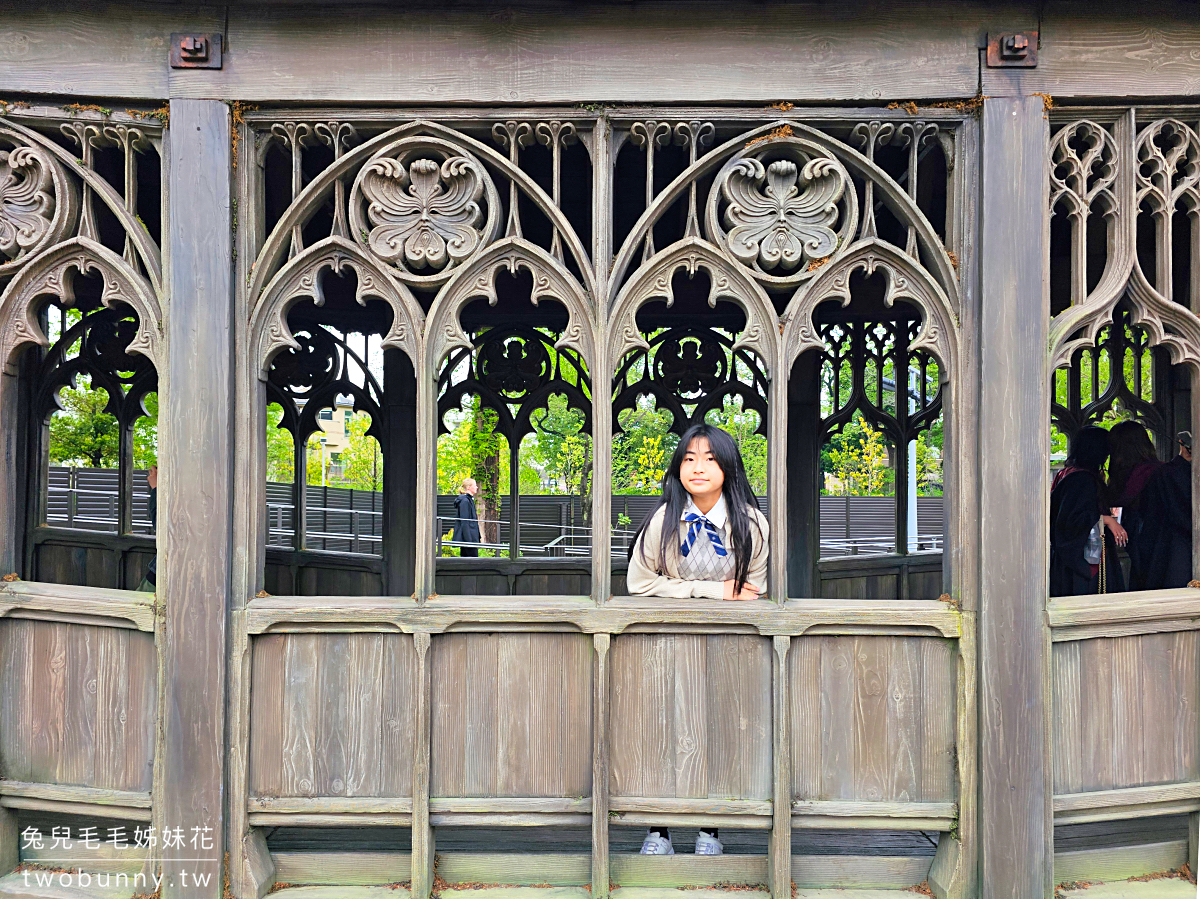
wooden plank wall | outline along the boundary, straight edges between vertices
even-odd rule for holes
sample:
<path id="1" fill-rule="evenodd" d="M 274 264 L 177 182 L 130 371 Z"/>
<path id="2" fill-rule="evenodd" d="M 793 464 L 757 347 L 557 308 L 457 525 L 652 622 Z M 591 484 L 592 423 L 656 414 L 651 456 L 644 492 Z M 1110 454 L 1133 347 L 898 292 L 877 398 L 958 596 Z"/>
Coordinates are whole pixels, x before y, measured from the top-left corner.
<path id="1" fill-rule="evenodd" d="M 957 648 L 955 642 L 938 638 L 869 636 L 794 637 L 788 657 L 791 726 L 792 794 L 794 799 L 951 802 L 955 800 L 955 720 L 954 669 Z"/>
<path id="2" fill-rule="evenodd" d="M 252 796 L 279 797 L 408 797 L 412 795 L 412 735 L 417 686 L 417 660 L 412 638 L 404 634 L 356 633 L 348 634 L 271 634 L 253 639 L 249 768 L 249 791 Z"/>
<path id="3" fill-rule="evenodd" d="M 1200 708 L 1200 636 L 1195 630 L 1054 643 L 1053 650 L 1053 726 L 1054 792 L 1060 794 L 1200 780 L 1200 733 L 1196 711 Z"/>
<path id="4" fill-rule="evenodd" d="M 697 798 L 771 799 L 772 775 L 772 701 L 771 646 L 769 638 L 739 635 L 627 634 L 614 637 L 610 651 L 611 678 L 610 735 L 610 793 L 615 796 Z"/>
<path id="5" fill-rule="evenodd" d="M 151 789 L 157 703 L 156 658 L 153 635 L 131 629 L 14 619 L 0 621 L 0 740 L 0 776 L 8 780 L 34 783 L 79 785 L 113 790 L 147 792 Z"/>
<path id="6" fill-rule="evenodd" d="M 592 636 L 581 634 L 541 633 L 446 634 L 432 639 L 432 700 L 431 795 L 439 797 L 586 797 L 592 793 Z"/>

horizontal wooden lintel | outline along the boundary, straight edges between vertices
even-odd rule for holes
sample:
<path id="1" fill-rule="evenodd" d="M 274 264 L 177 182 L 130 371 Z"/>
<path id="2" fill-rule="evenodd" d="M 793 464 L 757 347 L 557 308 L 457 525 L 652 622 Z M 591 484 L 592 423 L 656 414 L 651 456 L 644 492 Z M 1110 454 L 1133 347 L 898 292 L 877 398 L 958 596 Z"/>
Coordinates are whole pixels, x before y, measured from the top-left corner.
<path id="1" fill-rule="evenodd" d="M 628 631 L 702 628 L 707 632 L 756 632 L 764 636 L 783 635 L 800 636 L 810 631 L 826 634 L 894 633 L 901 636 L 916 633 L 952 638 L 962 636 L 961 614 L 938 601 L 790 600 L 780 605 L 765 600 L 732 604 L 706 600 L 685 601 L 639 597 L 616 597 L 599 606 L 583 598 L 516 596 L 498 598 L 473 596 L 438 597 L 419 605 L 407 597 L 287 597 L 255 598 L 241 614 L 248 634 L 286 631 L 357 628 L 376 631 L 385 626 L 404 632 L 422 631 L 436 634 L 465 628 L 499 630 L 558 630 L 570 632 L 619 634 Z"/>
<path id="2" fill-rule="evenodd" d="M 771 817 L 773 811 L 773 803 L 768 800 L 757 800 L 690 798 L 663 798 L 611 796 L 609 802 L 609 809 L 616 812 L 635 812 L 681 814 L 754 815 Z"/>
<path id="3" fill-rule="evenodd" d="M 366 797 L 251 797 L 248 802 L 248 811 L 293 814 L 412 814 L 412 799 L 405 797 L 384 798 Z"/>
<path id="4" fill-rule="evenodd" d="M 0 584 L 0 617 L 19 617 L 96 626 L 108 626 L 137 629 L 146 632 L 153 632 L 155 618 L 154 595 L 134 591 L 19 581 Z"/>

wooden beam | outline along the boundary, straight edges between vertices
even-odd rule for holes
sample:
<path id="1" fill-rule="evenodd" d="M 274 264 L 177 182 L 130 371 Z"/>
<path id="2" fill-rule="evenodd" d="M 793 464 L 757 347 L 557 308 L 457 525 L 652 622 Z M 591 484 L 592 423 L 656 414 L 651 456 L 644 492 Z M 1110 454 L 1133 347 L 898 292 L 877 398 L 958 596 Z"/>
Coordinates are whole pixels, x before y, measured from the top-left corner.
<path id="1" fill-rule="evenodd" d="M 547 4 L 510 6 L 498 15 L 455 6 L 391 8 L 347 5 L 332 16 L 281 7 L 229 7 L 227 53 L 223 70 L 175 70 L 170 77 L 171 96 L 216 96 L 256 101 L 317 100 L 437 103 L 712 102 L 798 100 L 972 97 L 978 87 L 977 7 L 944 2 L 868 7 L 860 11 L 818 3 L 767 5 L 659 1 L 634 4 Z M 21 69 L 0 72 L 8 84 Z"/>
<path id="2" fill-rule="evenodd" d="M 1042 608 L 1046 591 L 1046 507 L 1048 373 L 1043 350 L 1046 340 L 1045 239 L 1042 229 L 1014 227 L 1020 210 L 1045 208 L 1046 132 L 1043 108 L 1020 90 L 1019 76 L 1013 75 L 1017 85 L 984 109 L 981 267 L 981 381 L 979 443 L 981 507 L 989 511 L 981 520 L 980 681 L 982 713 L 980 744 L 981 794 L 980 816 L 983 895 L 1048 891 L 1052 876 L 1050 850 L 1047 671 L 1048 645 L 1042 625 Z M 1010 530 L 1002 537 L 997 523 L 1003 518 Z"/>
<path id="3" fill-rule="evenodd" d="M 1044 271 L 1047 250 L 1044 228 L 1030 226 L 1029 216 L 1046 208 L 1048 137 L 1042 97 L 1010 94 L 984 100 L 982 127 L 981 306 L 979 445 L 981 498 L 979 643 L 980 675 L 980 887 L 983 898 L 1051 895 L 1052 861 L 1047 852 L 1047 740 L 1043 632 L 1048 562 L 1047 483 L 1049 427 L 1047 340 L 1049 311 Z"/>
<path id="4" fill-rule="evenodd" d="M 1200 58 L 1195 51 L 1200 42 L 1200 23 L 1194 3 L 1183 0 L 1155 0 L 1138 4 L 1135 14 L 1124 4 L 1092 4 L 1085 8 L 1068 0 L 1049 0 L 1039 13 L 1039 55 L 1037 68 L 1018 70 L 1026 92 L 1043 92 L 1057 98 L 1171 97 L 1194 98 L 1200 79 Z M 983 95 L 999 94 L 998 84 L 1007 83 L 1011 69 L 991 69 L 983 67 Z M 999 30 L 1018 30 L 1020 25 Z"/>
<path id="5" fill-rule="evenodd" d="M 231 132 L 229 108 L 220 101 L 181 100 L 171 102 L 172 127 L 169 135 L 170 257 L 169 353 L 164 387 L 165 405 L 161 420 L 162 498 L 160 517 L 165 524 L 165 545 L 161 553 L 159 592 L 166 599 L 165 692 L 162 715 L 164 767 L 163 795 L 159 798 L 167 825 L 191 836 L 195 826 L 211 837 L 211 849 L 199 844 L 188 856 L 208 859 L 202 862 L 163 860 L 163 896 L 167 899 L 217 899 L 221 894 L 224 841 L 226 616 L 231 576 L 232 495 L 232 308 Z M 207 886 L 196 885 L 195 873 L 214 875 Z"/>

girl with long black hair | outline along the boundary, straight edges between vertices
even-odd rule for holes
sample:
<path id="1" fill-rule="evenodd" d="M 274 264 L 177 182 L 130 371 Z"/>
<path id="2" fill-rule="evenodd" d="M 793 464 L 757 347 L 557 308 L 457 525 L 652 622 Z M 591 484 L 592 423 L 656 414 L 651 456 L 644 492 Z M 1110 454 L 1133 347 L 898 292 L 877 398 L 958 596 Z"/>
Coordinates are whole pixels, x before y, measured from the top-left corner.
<path id="1" fill-rule="evenodd" d="M 660 502 L 642 524 L 629 548 L 628 587 L 632 594 L 682 598 L 691 597 L 732 600 L 755 600 L 767 590 L 768 526 L 750 486 L 737 444 L 729 434 L 713 425 L 696 424 L 684 431 L 664 476 Z M 667 827 L 651 827 L 641 849 L 643 854 L 674 854 Z M 724 852 L 715 828 L 702 828 L 696 840 L 695 854 L 718 855 Z"/>
<path id="2" fill-rule="evenodd" d="M 733 600 L 757 599 L 766 588 L 768 524 L 757 506 L 737 444 L 730 435 L 718 427 L 701 423 L 688 428 L 680 439 L 663 478 L 661 500 L 643 522 L 628 549 L 628 588 L 632 594 L 678 598 L 693 597 Z M 665 521 L 678 522 L 677 528 L 663 527 Z"/>

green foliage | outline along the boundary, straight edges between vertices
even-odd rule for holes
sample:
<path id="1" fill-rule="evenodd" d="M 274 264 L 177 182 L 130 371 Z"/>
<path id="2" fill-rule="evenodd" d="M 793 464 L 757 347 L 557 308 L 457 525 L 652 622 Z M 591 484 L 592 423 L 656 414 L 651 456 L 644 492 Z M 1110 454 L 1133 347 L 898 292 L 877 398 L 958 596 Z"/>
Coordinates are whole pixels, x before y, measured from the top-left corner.
<path id="1" fill-rule="evenodd" d="M 159 399 L 156 391 L 146 395 L 142 403 L 147 415 L 138 418 L 134 425 L 133 434 L 133 463 L 135 469 L 145 469 L 152 465 L 158 465 L 157 456 L 158 445 L 157 436 L 157 428 L 159 409 Z"/>
<path id="2" fill-rule="evenodd" d="M 383 463 L 381 449 L 377 440 L 365 434 L 371 425 L 371 418 L 366 412 L 356 412 L 351 415 L 347 423 L 349 434 L 349 445 L 341 454 L 341 473 L 334 483 L 338 486 L 360 490 L 380 492 L 383 488 Z"/>
<path id="3" fill-rule="evenodd" d="M 536 432 L 528 437 L 522 447 L 522 464 L 521 485 L 523 494 L 527 483 L 525 469 L 527 459 L 536 480 L 532 493 L 550 492 L 557 495 L 588 496 L 591 490 L 591 438 L 583 430 L 585 424 L 584 415 L 577 409 L 570 407 L 566 395 L 555 394 L 548 397 L 546 408 L 533 414 L 532 419 Z M 542 479 L 538 474 L 539 468 L 547 483 L 543 490 Z"/>
<path id="4" fill-rule="evenodd" d="M 887 444 L 882 433 L 857 416 L 845 428 L 828 443 L 829 467 L 826 471 L 825 488 L 827 494 L 841 496 L 869 496 L 890 495 L 894 493 L 894 472 L 889 465 Z"/>
<path id="5" fill-rule="evenodd" d="M 295 478 L 294 463 L 294 442 L 290 432 L 278 426 L 283 417 L 283 409 L 278 403 L 272 403 L 267 406 L 267 429 L 266 433 L 267 455 L 267 480 L 271 482 L 284 483 L 293 483 Z"/>
<path id="6" fill-rule="evenodd" d="M 678 437 L 669 430 L 672 418 L 669 412 L 657 409 L 652 398 L 642 397 L 635 408 L 623 411 L 620 416 L 621 432 L 615 435 L 613 441 L 612 482 L 613 492 L 617 494 L 651 495 L 659 493 L 666 462 L 674 451 Z"/>
<path id="7" fill-rule="evenodd" d="M 54 413 L 50 421 L 49 464 L 115 468 L 119 463 L 119 428 L 115 416 L 103 411 L 108 402 L 108 393 L 100 388 L 93 389 L 87 375 L 80 375 L 75 388 L 65 387 L 60 390 L 58 399 L 63 411 Z"/>

